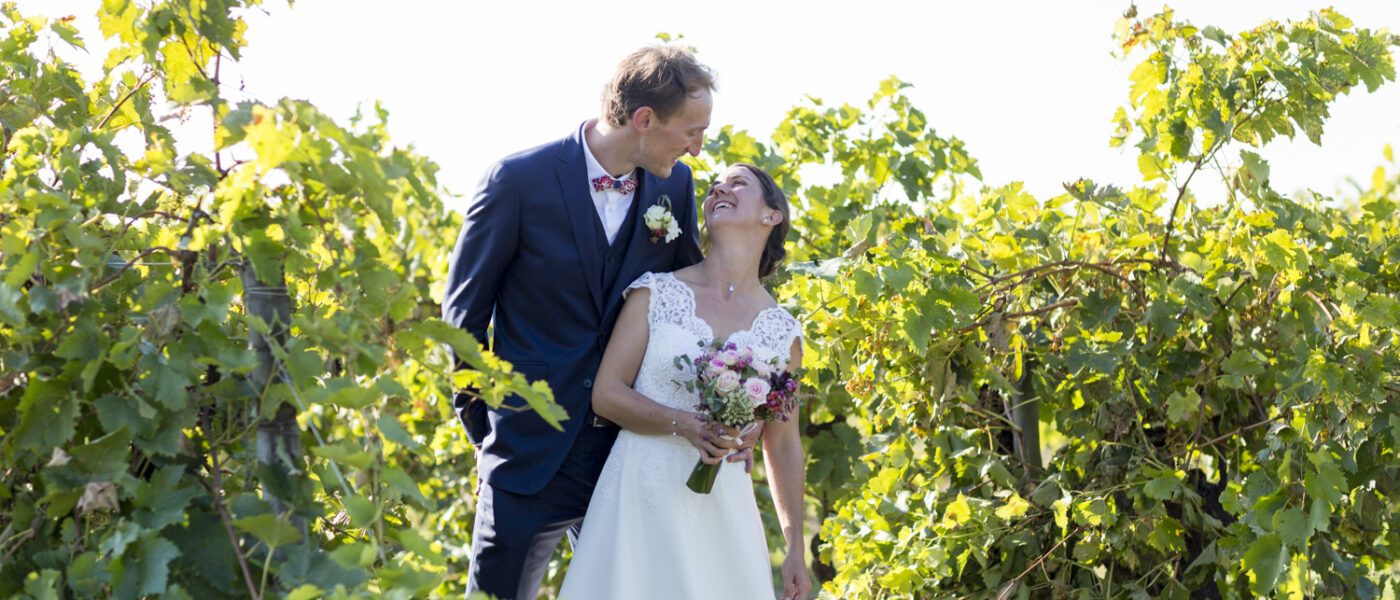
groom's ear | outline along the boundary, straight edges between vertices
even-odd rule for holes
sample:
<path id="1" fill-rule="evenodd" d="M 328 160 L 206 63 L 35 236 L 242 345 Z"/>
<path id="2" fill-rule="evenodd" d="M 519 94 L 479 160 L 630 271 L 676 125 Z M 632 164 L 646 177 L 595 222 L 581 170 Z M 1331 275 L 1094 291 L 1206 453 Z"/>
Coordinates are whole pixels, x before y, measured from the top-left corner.
<path id="1" fill-rule="evenodd" d="M 634 129 L 640 132 L 649 128 L 660 123 L 658 117 L 653 108 L 647 106 L 642 106 L 634 111 L 631 119 Z"/>

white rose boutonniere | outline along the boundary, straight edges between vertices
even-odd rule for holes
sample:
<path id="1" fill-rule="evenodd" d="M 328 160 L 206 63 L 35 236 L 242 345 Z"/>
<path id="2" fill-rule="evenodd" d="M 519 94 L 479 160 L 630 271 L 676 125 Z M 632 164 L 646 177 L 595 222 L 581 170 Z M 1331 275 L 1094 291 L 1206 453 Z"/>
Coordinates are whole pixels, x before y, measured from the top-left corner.
<path id="1" fill-rule="evenodd" d="M 655 243 L 661 239 L 666 243 L 670 243 L 680 235 L 680 228 L 671 211 L 671 204 L 668 195 L 661 195 L 658 199 L 657 203 L 649 208 L 644 215 L 644 222 L 647 228 L 651 233 L 651 242 Z"/>

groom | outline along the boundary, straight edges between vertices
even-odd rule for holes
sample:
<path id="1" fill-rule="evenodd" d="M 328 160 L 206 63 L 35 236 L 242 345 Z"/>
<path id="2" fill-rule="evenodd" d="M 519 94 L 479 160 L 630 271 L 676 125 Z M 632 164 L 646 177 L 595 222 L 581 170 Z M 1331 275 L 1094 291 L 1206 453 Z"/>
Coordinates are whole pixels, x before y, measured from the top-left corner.
<path id="1" fill-rule="evenodd" d="M 558 432 L 532 412 L 511 410 L 525 404 L 517 398 L 494 410 L 465 390 L 454 394 L 454 408 L 477 452 L 480 482 L 467 593 L 480 590 L 504 599 L 533 600 L 554 547 L 566 532 L 575 537 L 618 428 L 590 411 L 592 381 L 621 306 L 623 289 L 642 273 L 672 271 L 700 261 L 694 184 L 689 168 L 677 159 L 699 153 L 711 112 L 714 75 L 689 52 L 676 47 L 651 47 L 624 58 L 604 93 L 601 117 L 584 122 L 569 136 L 508 157 L 490 167 L 469 207 L 451 261 L 443 307 L 445 320 L 484 341 L 490 323 L 494 323 L 492 350 L 530 380 L 545 380 L 569 417 Z M 661 206 L 679 226 L 679 236 L 654 235 L 643 216 L 654 206 Z"/>

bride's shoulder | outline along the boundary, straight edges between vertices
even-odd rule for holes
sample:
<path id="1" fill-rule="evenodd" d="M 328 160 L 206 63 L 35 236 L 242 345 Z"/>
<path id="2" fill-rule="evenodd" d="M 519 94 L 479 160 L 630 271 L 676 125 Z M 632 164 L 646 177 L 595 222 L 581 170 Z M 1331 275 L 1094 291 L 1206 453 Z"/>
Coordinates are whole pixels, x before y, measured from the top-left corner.
<path id="1" fill-rule="evenodd" d="M 698 276 L 701 271 L 698 265 L 691 265 L 665 274 L 677 280 L 690 285 L 699 285 L 699 278 Z"/>

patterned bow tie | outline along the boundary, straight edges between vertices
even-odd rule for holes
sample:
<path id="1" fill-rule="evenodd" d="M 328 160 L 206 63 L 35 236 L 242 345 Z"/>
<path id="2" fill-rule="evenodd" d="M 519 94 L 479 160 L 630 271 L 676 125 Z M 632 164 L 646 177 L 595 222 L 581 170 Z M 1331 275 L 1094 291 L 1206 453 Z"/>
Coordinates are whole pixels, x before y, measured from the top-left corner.
<path id="1" fill-rule="evenodd" d="M 598 191 L 615 190 L 625 195 L 633 192 L 638 183 L 637 179 L 633 178 L 625 180 L 618 180 L 606 175 L 592 179 L 591 183 L 594 191 Z"/>

